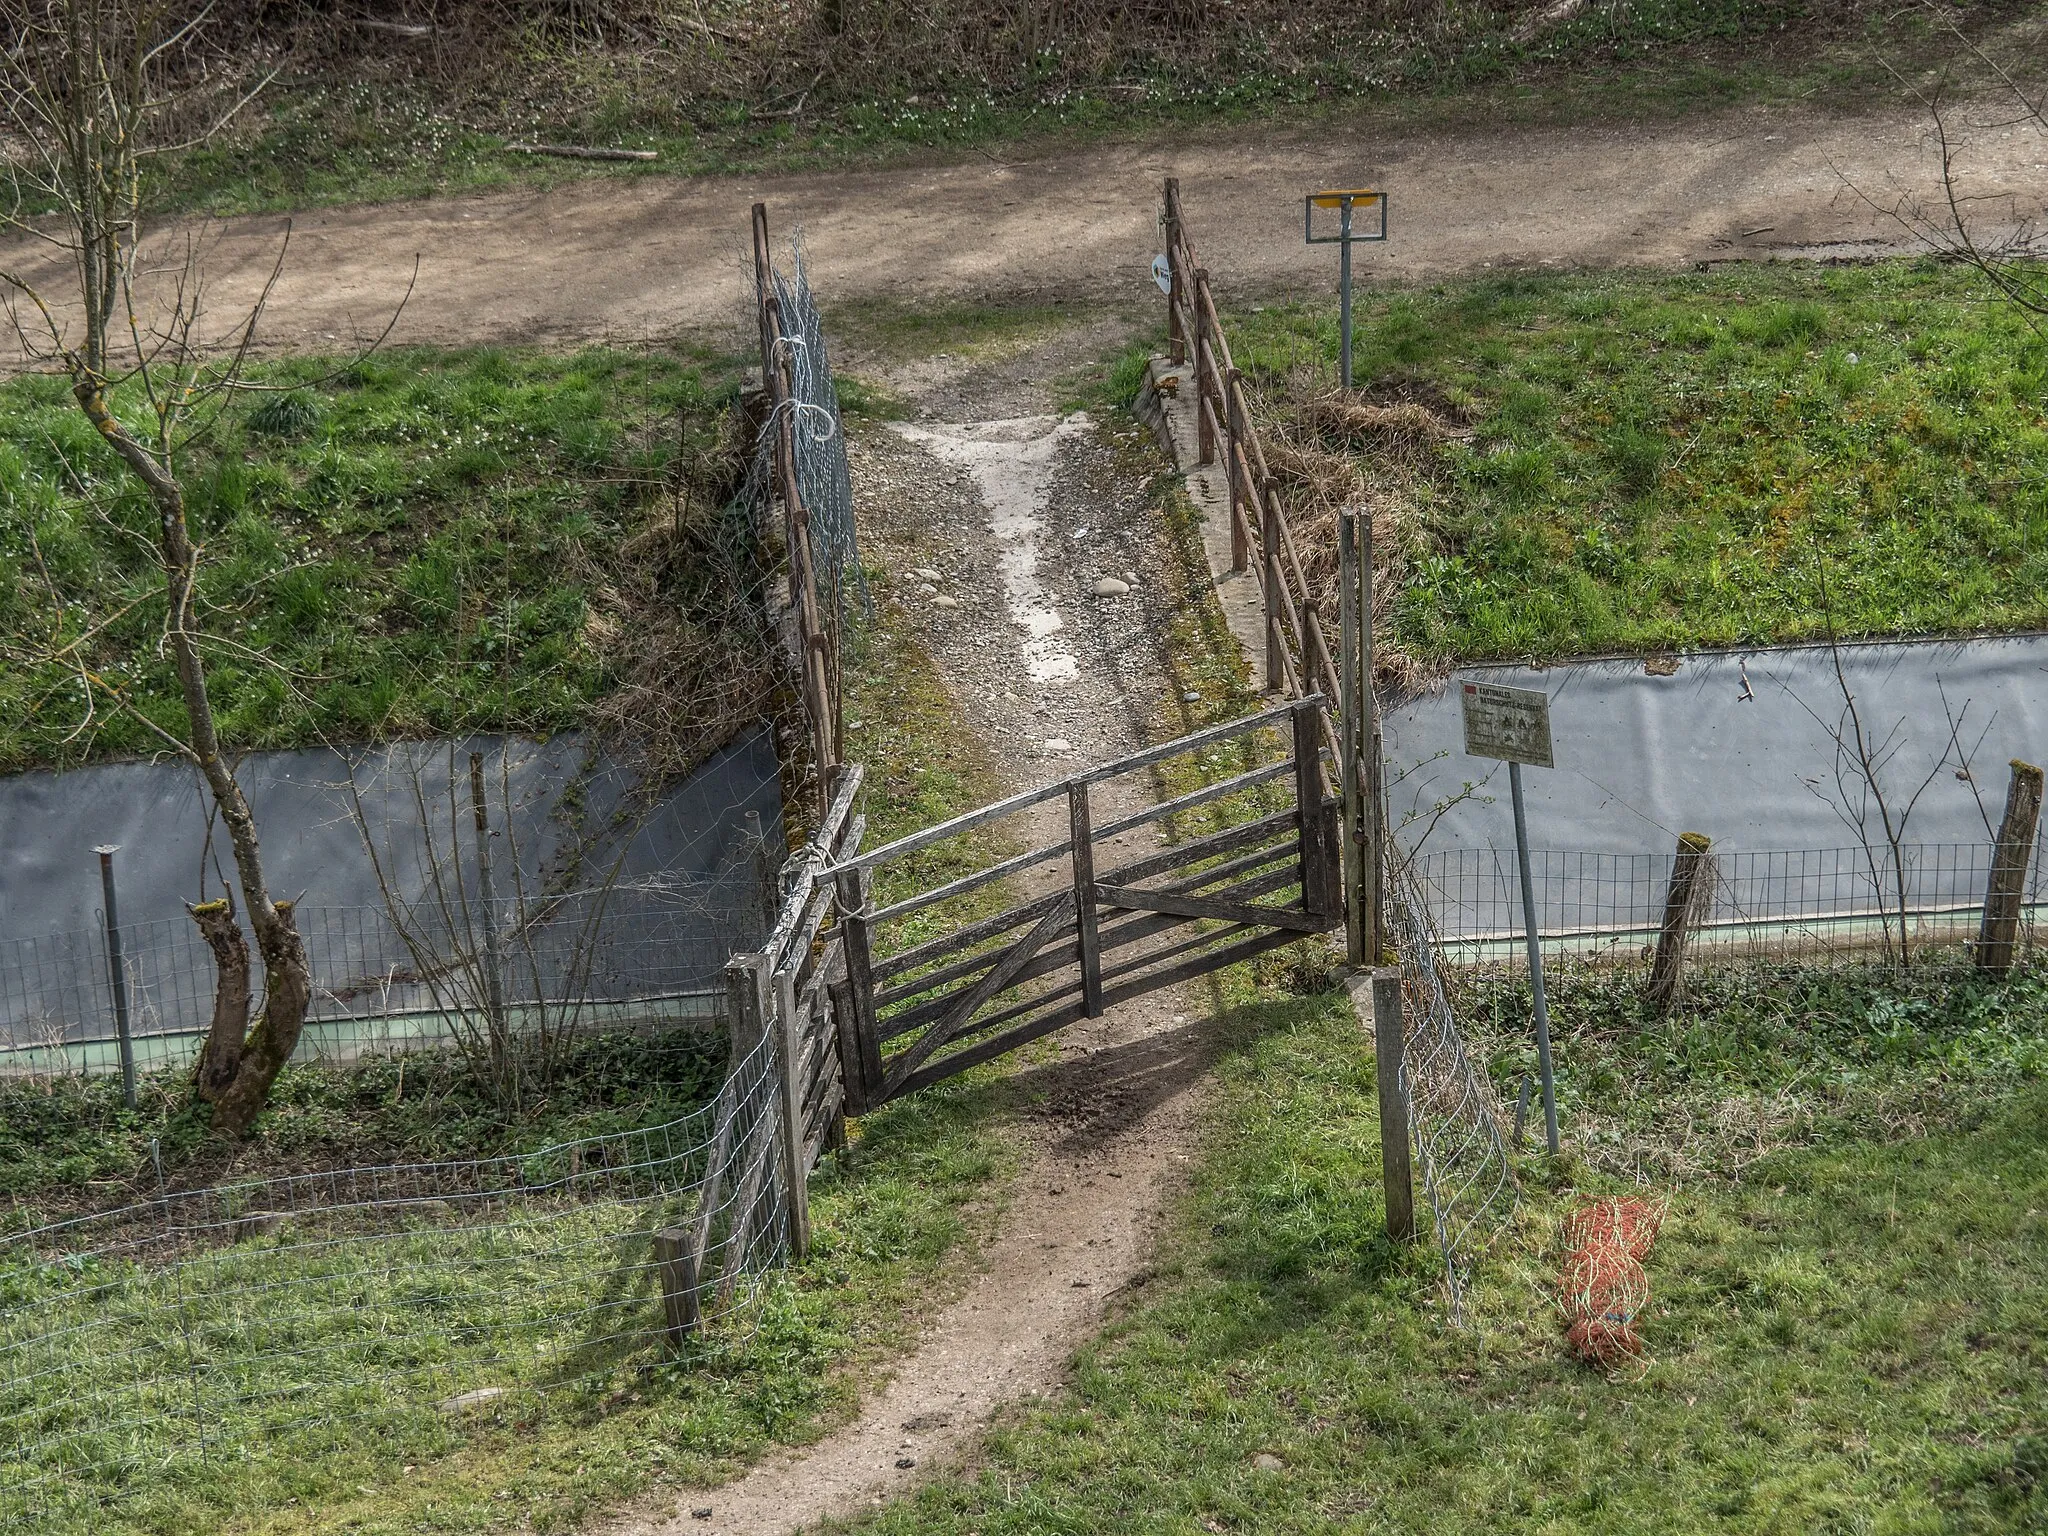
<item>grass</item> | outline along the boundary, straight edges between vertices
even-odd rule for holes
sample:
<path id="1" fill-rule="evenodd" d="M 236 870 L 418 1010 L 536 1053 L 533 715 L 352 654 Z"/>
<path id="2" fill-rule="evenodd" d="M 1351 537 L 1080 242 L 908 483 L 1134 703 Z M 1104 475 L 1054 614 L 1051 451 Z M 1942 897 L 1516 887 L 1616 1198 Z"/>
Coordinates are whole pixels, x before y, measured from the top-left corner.
<path id="1" fill-rule="evenodd" d="M 18 1228 L 65 1212 L 113 1206 L 156 1193 L 155 1158 L 160 1157 L 169 1186 L 180 1189 L 288 1171 L 473 1159 L 529 1153 L 555 1143 L 664 1123 L 706 1102 L 723 1076 L 724 1038 L 686 1031 L 650 1037 L 622 1034 L 591 1037 L 574 1047 L 537 1106 L 513 1113 L 494 1102 L 454 1053 L 368 1058 L 346 1067 L 296 1062 L 281 1074 L 249 1141 L 234 1146 L 210 1136 L 210 1114 L 192 1104 L 186 1074 L 173 1070 L 139 1077 L 136 1110 L 125 1109 L 118 1077 L 11 1078 L 0 1082 L 0 1199 L 11 1204 L 0 1228 Z"/>
<path id="2" fill-rule="evenodd" d="M 212 1400 L 214 1456 L 201 1463 L 173 1456 L 108 1508 L 51 1506 L 36 1513 L 38 1532 L 69 1533 L 365 1533 L 560 1531 L 638 1494 L 717 1481 L 769 1444 L 809 1438 L 850 1407 L 862 1378 L 957 1276 L 966 1242 L 992 1219 L 1016 1151 L 1006 1121 L 1016 1096 L 998 1064 L 862 1118 L 849 1152 L 822 1165 L 810 1184 L 815 1246 L 806 1260 L 772 1276 L 744 1324 L 674 1364 L 647 1349 L 597 1354 L 597 1372 L 567 1377 L 579 1324 L 548 1314 L 604 1285 L 649 1213 L 632 1205 L 546 1208 L 493 1237 L 423 1225 L 396 1244 L 349 1248 L 319 1265 L 251 1242 L 237 1246 L 180 1312 L 245 1401 Z M 19 1225 L 32 1209 L 106 1204 L 140 1176 L 151 1188 L 149 1141 L 159 1140 L 173 1186 L 338 1165 L 537 1153 L 564 1139 L 661 1124 L 704 1100 L 722 1069 L 722 1040 L 593 1040 L 537 1107 L 509 1122 L 479 1096 L 456 1063 L 435 1056 L 287 1069 L 250 1143 L 234 1153 L 202 1138 L 175 1078 L 145 1079 L 142 1108 L 129 1114 L 107 1082 L 14 1083 L 0 1090 L 0 1162 Z M 932 663 L 885 610 L 848 673 L 852 741 L 871 772 L 864 808 L 880 840 L 985 799 L 993 770 L 953 713 Z M 67 1360 L 120 1380 L 173 1346 L 151 1332 L 98 1325 L 69 1337 Z M 437 1389 L 377 1384 L 413 1368 L 454 1384 L 542 1385 L 460 1418 L 436 1411 Z M 275 1284 L 259 1324 L 295 1347 L 244 1359 L 249 1327 L 233 1288 Z M 0 1294 L 11 1307 L 76 1280 L 0 1261 Z M 137 1314 L 161 1280 L 137 1270 L 97 1304 L 108 1317 Z M 173 1452 L 178 1426 L 142 1426 L 124 1455 Z M 323 1428 L 296 1427 L 291 1406 L 310 1396 L 340 1420 Z M 336 1348 L 355 1370 L 320 1364 Z"/>
<path id="3" fill-rule="evenodd" d="M 388 352 L 354 364 L 312 357 L 257 365 L 254 380 L 281 392 L 230 415 L 185 458 L 194 533 L 207 550 L 200 586 L 216 710 L 224 738 L 242 749 L 498 729 L 540 732 L 592 723 L 594 707 L 642 663 L 709 650 L 736 679 L 760 668 L 743 601 L 753 579 L 748 541 L 720 513 L 718 426 L 732 380 L 717 358 L 595 349 L 562 356 L 506 350 Z M 0 384 L 0 730 L 0 771 L 154 751 L 148 732 L 99 698 L 91 716 L 76 671 L 47 657 L 107 620 L 79 653 L 168 729 L 184 729 L 175 677 L 154 644 L 163 621 L 162 580 L 148 551 L 153 515 L 55 379 L 26 377 Z M 140 410 L 133 388 L 116 391 L 119 409 Z"/>
<path id="4" fill-rule="evenodd" d="M 1068 1392 L 1010 1414 L 977 1463 L 856 1525 L 873 1533 L 1274 1533 L 1428 1529 L 1434 1532 L 1969 1532 L 2039 1528 L 2048 1518 L 2048 1384 L 2038 1352 L 2047 1322 L 2048 1093 L 2036 1077 L 1984 1102 L 1968 1123 L 1893 1142 L 1841 1128 L 1752 1162 L 1738 1181 L 1712 1177 L 1681 1185 L 1648 1268 L 1654 1298 L 1643 1328 L 1654 1362 L 1638 1377 L 1611 1380 L 1568 1359 L 1550 1295 L 1560 1218 L 1584 1192 L 1627 1187 L 1581 1163 L 1527 1166 L 1523 1213 L 1479 1273 L 1476 1329 L 1452 1331 L 1435 1316 L 1439 1276 L 1432 1244 L 1399 1249 L 1382 1235 L 1372 1065 L 1348 1004 L 1334 997 L 1244 999 L 1221 1075 L 1211 1143 L 1162 1262 L 1080 1360 Z"/>
<path id="5" fill-rule="evenodd" d="M 174 1315 L 209 1366 L 192 1390 L 214 1451 L 192 1458 L 183 1394 L 100 1451 L 150 1468 L 123 1480 L 110 1465 L 93 1482 L 121 1489 L 117 1502 L 30 1505 L 35 1530 L 48 1533 L 327 1532 L 565 1530 L 584 1514 L 662 1484 L 712 1481 L 773 1440 L 802 1439 L 850 1401 L 854 1373 L 902 1334 L 964 1238 L 987 1219 L 986 1201 L 1012 1159 L 1001 1130 L 1006 1091 L 983 1074 L 867 1118 L 854 1151 L 823 1168 L 811 1187 L 815 1245 L 806 1261 L 769 1276 L 760 1299 L 680 1361 L 606 1340 L 610 1327 L 652 1322 L 644 1277 L 624 1310 L 587 1314 L 590 1299 L 613 1294 L 657 1214 L 639 1203 L 540 1206 L 495 1229 L 436 1226 L 425 1218 L 404 1236 L 372 1243 L 304 1244 L 317 1231 L 242 1243 L 188 1267 L 180 1291 L 162 1273 L 108 1262 L 84 1273 L 101 1290 L 62 1300 L 79 1279 L 72 1266 L 0 1266 L 8 1306 L 33 1308 L 42 1334 L 77 1316 L 41 1369 L 87 1370 L 98 1388 L 132 1379 L 177 1388 L 184 1378 L 178 1337 L 158 1325 Z M 37 1396 L 59 1377 L 19 1379 L 0 1391 L 0 1408 L 16 1431 L 65 1420 L 72 1405 Z M 527 1388 L 466 1419 L 435 1409 L 443 1392 L 481 1384 Z M 308 1411 L 330 1421 L 303 1427 Z"/>
<path id="6" fill-rule="evenodd" d="M 1744 103 L 1859 105 L 1897 95 L 1881 56 L 1909 71 L 1941 63 L 1952 49 L 1916 13 L 1872 23 L 1854 9 L 1796 0 L 1649 0 L 1620 11 L 1594 6 L 1528 45 L 1513 43 L 1492 13 L 1469 13 L 1429 33 L 1348 16 L 1331 26 L 1257 28 L 1216 54 L 1206 39 L 1135 25 L 1105 49 L 1094 36 L 1048 37 L 1038 50 L 962 57 L 942 18 L 921 17 L 917 31 L 864 38 L 857 58 L 786 16 L 778 27 L 750 14 L 731 58 L 696 37 L 680 48 L 576 46 L 531 34 L 493 41 L 500 51 L 438 80 L 422 60 L 339 62 L 325 72 L 289 74 L 271 87 L 237 132 L 218 144 L 168 157 L 153 197 L 164 208 L 243 212 L 556 183 L 585 175 L 737 174 L 842 168 L 927 157 L 1247 123 L 1311 128 L 1335 116 L 1365 114 L 1386 128 L 1423 131 L 1476 121 L 1563 121 L 1669 115 Z M 507 153 L 508 142 L 538 140 L 656 149 L 658 162 L 601 168 Z M 2023 10 L 1990 4 L 1963 12 L 1965 24 L 1995 39 Z M 819 77 L 794 105 L 764 82 L 812 72 Z M 981 13 L 962 11 L 963 47 L 991 41 Z"/>
<path id="7" fill-rule="evenodd" d="M 1966 953 L 1934 952 L 1904 975 L 1880 966 L 1733 965 L 1697 968 L 1689 980 L 1687 1005 L 1665 1019 L 1649 1003 L 1640 973 L 1608 967 L 1564 966 L 1555 976 L 1545 967 L 1558 1051 L 1559 1105 L 1577 1157 L 1607 1175 L 1661 1180 L 1738 1179 L 1751 1163 L 1779 1149 L 1970 1128 L 2017 1088 L 2048 1075 L 2048 971 L 2031 964 L 2001 982 L 1977 972 Z M 1535 1067 L 1526 976 L 1507 969 L 1475 973 L 1458 1002 L 1474 1049 L 1507 1103 Z"/>
<path id="8" fill-rule="evenodd" d="M 2048 620 L 2048 341 L 1962 271 L 1920 262 L 1848 266 L 1750 265 L 1679 275 L 1632 272 L 1514 276 L 1373 292 L 1358 319 L 1357 380 L 1369 397 L 1419 399 L 1467 429 L 1408 482 L 1404 588 L 1393 618 L 1400 645 L 1424 660 L 1519 658 L 1815 638 L 1826 633 L 1874 636 L 2026 629 Z M 1232 331 L 1240 363 L 1303 383 L 1315 367 L 1329 381 L 1335 329 L 1325 308 L 1295 305 L 1240 316 Z"/>

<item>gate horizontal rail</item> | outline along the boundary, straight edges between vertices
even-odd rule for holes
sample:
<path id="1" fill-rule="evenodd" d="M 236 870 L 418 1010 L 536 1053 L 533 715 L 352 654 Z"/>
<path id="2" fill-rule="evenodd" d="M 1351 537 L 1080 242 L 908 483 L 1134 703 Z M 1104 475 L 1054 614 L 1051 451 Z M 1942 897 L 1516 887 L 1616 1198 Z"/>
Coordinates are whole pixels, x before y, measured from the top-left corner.
<path id="1" fill-rule="evenodd" d="M 1132 998 L 1333 928 L 1343 922 L 1336 802 L 1326 789 L 1323 698 L 1313 694 L 1095 766 L 847 858 L 821 873 L 835 882 L 852 1027 L 841 1026 L 849 1105 L 873 1106 L 935 1082 Z M 1064 837 L 1036 832 L 1022 852 L 997 849 L 983 868 L 876 902 L 875 879 L 910 879 L 911 857 L 969 837 L 987 837 L 1006 822 L 1042 820 L 1066 805 Z M 1222 758 L 1226 772 L 1186 793 L 1095 821 L 1095 799 L 1104 786 L 1182 758 Z M 1147 833 L 1172 840 L 1165 848 L 1142 848 Z M 947 931 L 924 937 L 933 922 Z"/>

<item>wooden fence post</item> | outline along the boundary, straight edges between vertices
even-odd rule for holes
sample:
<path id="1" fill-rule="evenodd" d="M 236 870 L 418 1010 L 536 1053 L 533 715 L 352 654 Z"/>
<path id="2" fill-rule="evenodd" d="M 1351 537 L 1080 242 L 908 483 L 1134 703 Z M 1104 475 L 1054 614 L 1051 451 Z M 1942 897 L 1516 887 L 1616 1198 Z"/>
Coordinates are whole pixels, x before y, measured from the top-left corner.
<path id="1" fill-rule="evenodd" d="M 1185 336 L 1181 316 L 1184 295 L 1180 261 L 1182 234 L 1178 177 L 1167 177 L 1164 183 L 1165 240 L 1169 267 L 1168 321 L 1168 360 L 1171 365 L 1178 366 L 1186 362 Z"/>
<path id="2" fill-rule="evenodd" d="M 1236 406 L 1237 398 L 1236 381 L 1239 372 L 1233 365 L 1223 377 L 1221 402 L 1223 435 L 1223 458 L 1233 551 L 1233 569 L 1237 566 L 1238 523 L 1240 494 L 1238 468 L 1240 453 L 1238 442 L 1241 426 Z"/>
<path id="3" fill-rule="evenodd" d="M 2010 764 L 2011 773 L 2004 816 L 1999 831 L 1986 893 L 1976 955 L 1978 969 L 2003 975 L 2015 960 L 2026 877 L 2036 838 L 2043 796 L 2043 768 L 2015 759 Z"/>
<path id="4" fill-rule="evenodd" d="M 809 1168 L 803 1110 L 806 1086 L 801 1077 L 804 1042 L 795 993 L 795 965 L 774 974 L 772 1000 L 781 1067 L 779 1101 L 783 1145 L 782 1168 L 785 1184 L 787 1231 L 792 1255 L 799 1260 L 807 1255 L 811 1239 L 807 1184 Z M 766 981 L 766 956 L 757 957 L 762 979 Z"/>
<path id="5" fill-rule="evenodd" d="M 1339 669 L 1339 773 L 1343 814 L 1341 853 L 1345 892 L 1347 963 L 1355 967 L 1367 964 L 1368 903 L 1363 870 L 1361 761 L 1358 687 L 1356 510 L 1346 507 L 1338 511 Z"/>
<path id="6" fill-rule="evenodd" d="M 1266 691 L 1272 693 L 1282 692 L 1285 684 L 1284 637 L 1280 619 L 1282 574 L 1280 557 L 1279 506 L 1276 494 L 1268 487 L 1262 509 L 1263 601 L 1266 635 Z"/>
<path id="7" fill-rule="evenodd" d="M 679 1226 L 656 1231 L 653 1235 L 653 1254 L 662 1298 L 666 1336 L 671 1344 L 680 1346 L 687 1334 L 695 1329 L 699 1320 L 699 1290 L 698 1259 L 688 1230 Z"/>
<path id="8" fill-rule="evenodd" d="M 1216 414 L 1210 391 L 1210 381 L 1216 370 L 1214 353 L 1200 300 L 1208 278 L 1207 269 L 1197 268 L 1194 274 L 1195 296 L 1195 375 L 1198 416 L 1198 464 L 1207 466 L 1216 459 Z"/>
<path id="9" fill-rule="evenodd" d="M 1103 1016 L 1101 965 L 1092 850 L 1092 832 L 1088 781 L 1077 779 L 1068 781 L 1072 875 L 1077 921 L 1077 939 L 1084 1013 L 1089 1019 Z"/>
<path id="10" fill-rule="evenodd" d="M 1679 838 L 1650 979 L 1650 998 L 1660 1014 L 1669 1014 L 1683 999 L 1685 953 L 1693 930 L 1711 893 L 1710 839 L 1701 833 L 1685 832 Z"/>
<path id="11" fill-rule="evenodd" d="M 1370 973 L 1387 1235 L 1399 1243 L 1414 1239 L 1415 1227 L 1408 1099 L 1401 1073 L 1404 1040 L 1402 974 L 1398 967 L 1378 968 Z"/>
<path id="12" fill-rule="evenodd" d="M 1226 465 L 1229 491 L 1232 573 L 1242 575 L 1249 567 L 1248 521 L 1244 511 L 1244 490 L 1251 477 L 1249 462 L 1239 443 L 1246 429 L 1242 407 L 1243 393 L 1240 371 L 1233 366 L 1225 381 L 1226 409 L 1231 425 Z M 1253 500 L 1259 498 L 1255 489 Z"/>

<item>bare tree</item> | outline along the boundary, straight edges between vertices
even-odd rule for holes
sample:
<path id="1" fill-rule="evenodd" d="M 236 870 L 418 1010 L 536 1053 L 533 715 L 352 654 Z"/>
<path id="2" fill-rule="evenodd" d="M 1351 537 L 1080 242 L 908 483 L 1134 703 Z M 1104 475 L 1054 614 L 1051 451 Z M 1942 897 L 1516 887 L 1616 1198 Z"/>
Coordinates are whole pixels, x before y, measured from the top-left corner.
<path id="1" fill-rule="evenodd" d="M 299 1039 L 310 994 L 309 965 L 290 902 L 273 899 L 264 874 L 257 824 L 217 729 L 208 683 L 208 655 L 248 649 L 205 629 L 196 593 L 202 553 L 188 519 L 184 456 L 215 422 L 243 381 L 243 366 L 278 267 L 255 305 L 216 341 L 204 336 L 198 241 L 187 239 L 162 297 L 137 293 L 143 167 L 147 156 L 175 145 L 174 127 L 200 106 L 216 108 L 196 136 L 216 131 L 254 91 L 221 97 L 221 80 L 197 59 L 202 13 L 180 21 L 153 0 L 0 0 L 6 47 L 0 104 L 24 149 L 11 166 L 14 200 L 4 223 L 66 253 L 75 273 L 75 303 L 59 302 L 17 271 L 0 271 L 17 337 L 31 361 L 61 375 L 103 445 L 147 498 L 155 524 L 150 553 L 162 571 L 164 606 L 158 652 L 172 663 L 187 723 L 180 735 L 139 707 L 132 692 L 140 656 L 102 661 L 89 643 L 106 625 L 93 625 L 49 655 L 75 673 L 85 704 L 74 737 L 89 729 L 101 708 L 124 714 L 195 768 L 205 783 L 232 851 L 236 885 L 266 973 L 261 1017 L 251 1030 L 251 957 L 232 895 L 189 909 L 217 961 L 218 978 L 212 1022 L 197 1068 L 196 1093 L 214 1106 L 214 1126 L 229 1135 L 245 1135 Z M 43 569 L 48 598 L 60 616 L 67 599 Z"/>
<path id="2" fill-rule="evenodd" d="M 1974 268 L 2039 330 L 2048 318 L 2048 266 L 2041 243 L 2048 207 L 2028 208 L 2014 192 L 1979 192 L 1970 187 L 1966 163 L 1975 140 L 2018 133 L 2036 137 L 2048 153 L 2048 81 L 2029 83 L 1961 26 L 1952 9 L 1933 0 L 1916 0 L 1899 14 L 1915 16 L 1949 39 L 1991 90 L 1958 97 L 1950 71 L 1944 68 L 1930 84 L 1911 80 L 1886 55 L 1884 66 L 1928 114 L 1940 159 L 1940 196 L 1931 200 L 1910 193 L 1887 199 L 1850 184 L 1858 197 L 1896 222 L 1927 249 Z"/>
<path id="3" fill-rule="evenodd" d="M 1961 734 L 1970 703 L 1966 699 L 1960 712 L 1949 712 L 1949 736 L 1925 776 L 1916 785 L 1900 781 L 1896 771 L 1907 740 L 1904 716 L 1883 727 L 1871 719 L 1848 678 L 1835 625 L 1824 562 L 1817 562 L 1821 608 L 1833 677 L 1841 703 L 1831 720 L 1794 692 L 1791 696 L 1832 740 L 1834 793 L 1828 793 L 1814 780 L 1801 780 L 1855 835 L 1865 860 L 1865 872 L 1877 899 L 1884 950 L 1891 955 L 1895 938 L 1897 962 L 1902 970 L 1910 967 L 1907 828 L 1919 801 L 1952 760 L 1952 749 L 1966 773 L 1969 757 L 1960 750 Z"/>

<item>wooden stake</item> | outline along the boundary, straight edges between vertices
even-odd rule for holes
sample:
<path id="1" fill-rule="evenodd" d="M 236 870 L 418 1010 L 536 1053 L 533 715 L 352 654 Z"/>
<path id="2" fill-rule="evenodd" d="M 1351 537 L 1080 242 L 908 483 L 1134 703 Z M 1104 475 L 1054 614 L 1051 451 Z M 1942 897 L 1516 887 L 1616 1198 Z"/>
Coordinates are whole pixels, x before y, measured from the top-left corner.
<path id="1" fill-rule="evenodd" d="M 774 975 L 772 995 L 781 1066 L 778 1105 L 782 1129 L 782 1170 L 784 1178 L 787 1234 L 793 1256 L 799 1260 L 807 1255 L 811 1237 L 807 1185 L 809 1166 L 803 1108 L 806 1086 L 800 1078 L 805 1038 L 795 996 L 795 968 L 790 966 Z M 766 983 L 766 956 L 758 957 L 757 975 Z"/>
<path id="2" fill-rule="evenodd" d="M 2012 966 L 2016 953 L 2026 877 L 2037 834 L 2043 795 L 2043 769 L 2017 759 L 2012 759 L 2007 801 L 1994 852 L 1976 952 L 1977 968 L 1995 974 L 2004 974 Z"/>
<path id="3" fill-rule="evenodd" d="M 1402 973 L 1397 967 L 1372 970 L 1371 989 L 1387 1235 L 1398 1243 L 1413 1240 L 1415 1229 L 1408 1102 L 1402 1077 L 1403 1039 Z"/>
<path id="4" fill-rule="evenodd" d="M 1711 891 L 1710 839 L 1701 833 L 1687 832 L 1680 835 L 1650 980 L 1650 997 L 1659 1014 L 1670 1014 L 1683 1000 L 1685 951 Z"/>
<path id="5" fill-rule="evenodd" d="M 1358 617 L 1356 528 L 1358 517 L 1354 509 L 1344 508 L 1338 514 L 1339 577 L 1340 729 L 1339 774 L 1343 806 L 1342 863 L 1346 894 L 1347 962 L 1354 967 L 1366 964 L 1366 894 L 1362 855 L 1362 803 L 1357 630 Z"/>
<path id="6" fill-rule="evenodd" d="M 699 1322 L 697 1257 L 687 1228 L 674 1227 L 656 1231 L 653 1235 L 653 1255 L 662 1296 L 666 1334 L 671 1344 L 679 1346 Z"/>
<path id="7" fill-rule="evenodd" d="M 1181 314 L 1184 296 L 1184 279 L 1180 266 L 1182 230 L 1178 177 L 1167 177 L 1163 188 L 1166 248 L 1169 263 L 1168 326 L 1168 355 L 1170 365 L 1179 366 L 1186 362 L 1187 355 Z"/>

